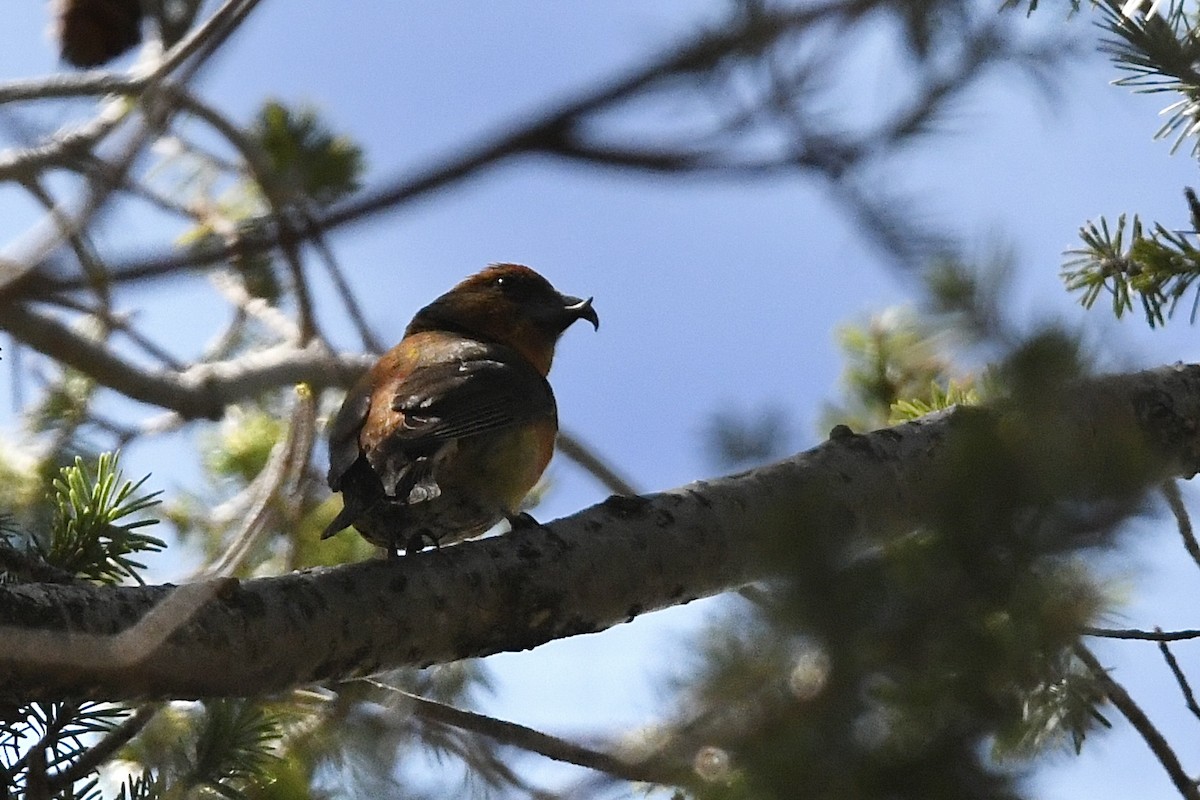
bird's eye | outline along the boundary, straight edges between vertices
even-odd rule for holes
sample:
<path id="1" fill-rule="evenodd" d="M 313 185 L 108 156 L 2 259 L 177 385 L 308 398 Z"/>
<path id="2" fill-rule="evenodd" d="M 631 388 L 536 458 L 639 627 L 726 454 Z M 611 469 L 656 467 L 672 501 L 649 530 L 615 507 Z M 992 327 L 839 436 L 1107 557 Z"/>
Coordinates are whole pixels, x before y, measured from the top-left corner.
<path id="1" fill-rule="evenodd" d="M 540 296 L 547 291 L 553 294 L 553 289 L 541 279 L 519 272 L 492 276 L 490 282 L 492 288 L 515 302 L 523 302 Z"/>

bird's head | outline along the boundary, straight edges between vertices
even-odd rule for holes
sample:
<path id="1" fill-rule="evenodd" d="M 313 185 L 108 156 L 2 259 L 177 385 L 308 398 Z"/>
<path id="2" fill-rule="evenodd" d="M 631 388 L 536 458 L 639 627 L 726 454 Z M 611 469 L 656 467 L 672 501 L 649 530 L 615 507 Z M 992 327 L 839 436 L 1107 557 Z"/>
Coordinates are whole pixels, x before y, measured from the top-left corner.
<path id="1" fill-rule="evenodd" d="M 502 344 L 519 352 L 545 375 L 549 370 L 558 338 L 575 320 L 586 319 L 598 330 L 599 319 L 592 305 L 592 298 L 582 299 L 560 293 L 542 276 L 528 267 L 515 264 L 494 264 L 469 277 L 419 311 L 408 326 L 406 335 L 429 330 L 447 330 Z"/>

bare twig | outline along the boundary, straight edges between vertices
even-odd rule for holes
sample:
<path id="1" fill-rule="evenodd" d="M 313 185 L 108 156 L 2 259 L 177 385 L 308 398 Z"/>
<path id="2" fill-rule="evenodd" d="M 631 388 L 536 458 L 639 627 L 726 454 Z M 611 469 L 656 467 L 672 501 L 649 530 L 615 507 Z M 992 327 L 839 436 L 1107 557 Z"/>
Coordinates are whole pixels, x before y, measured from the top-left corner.
<path id="1" fill-rule="evenodd" d="M 210 51 L 227 37 L 257 5 L 258 0 L 228 0 L 203 23 L 181 40 L 148 70 L 136 75 L 97 71 L 80 74 L 56 74 L 42 78 L 11 81 L 0 86 L 0 103 L 110 94 L 137 94 L 172 72 L 190 57 L 204 50 Z"/>
<path id="2" fill-rule="evenodd" d="M 242 566 L 261 540 L 277 510 L 273 506 L 273 501 L 281 498 L 285 504 L 292 502 L 297 483 L 307 467 L 316 431 L 315 402 L 311 389 L 300 387 L 289 420 L 289 426 L 283 438 L 272 447 L 267 462 L 246 491 L 252 499 L 251 506 L 243 515 L 244 521 L 223 555 L 198 577 L 231 576 Z"/>
<path id="3" fill-rule="evenodd" d="M 316 231 L 328 233 L 476 175 L 483 170 L 515 156 L 534 153 L 580 153 L 585 146 L 579 134 L 586 119 L 655 87 L 673 87 L 678 77 L 707 69 L 724 59 L 745 57 L 766 49 L 786 34 L 821 21 L 855 18 L 873 6 L 871 0 L 828 0 L 799 9 L 789 8 L 772 9 L 715 30 L 706 31 L 618 77 L 565 102 L 554 104 L 528 123 L 529 115 L 522 115 L 520 122 L 487 136 L 453 156 L 409 176 L 402 177 L 328 210 L 303 230 L 278 229 L 259 232 L 223 246 L 196 248 L 184 253 L 175 252 L 128 261 L 113 268 L 111 277 L 114 282 L 126 282 L 174 273 L 182 267 L 211 264 L 257 253 L 287 242 L 311 238 Z M 46 275 L 26 288 L 35 293 L 76 288 L 72 279 Z M 640 156 L 656 169 L 662 169 L 662 159 L 645 152 Z M 608 164 L 619 154 L 610 154 Z"/>
<path id="4" fill-rule="evenodd" d="M 114 445 L 112 449 L 122 449 L 141 435 L 142 431 L 137 426 L 120 423 L 105 416 L 92 414 L 91 424 L 103 432 L 113 437 Z"/>
<path id="5" fill-rule="evenodd" d="M 558 761 L 569 763 L 595 770 L 629 781 L 671 785 L 676 785 L 686 778 L 686 772 L 651 762 L 631 762 L 610 754 L 584 747 L 521 725 L 454 707 L 418 696 L 370 678 L 363 678 L 364 682 L 400 695 L 411 705 L 412 713 L 424 720 L 451 726 L 486 736 L 503 745 L 515 747 Z"/>
<path id="6" fill-rule="evenodd" d="M 57 132 L 44 144 L 18 149 L 6 149 L 0 152 L 0 180 L 18 180 L 31 177 L 48 168 L 73 164 L 86 156 L 127 117 L 121 101 L 109 101 L 102 104 L 99 112 L 90 120 Z"/>
<path id="7" fill-rule="evenodd" d="M 196 360 L 203 362 L 212 362 L 231 358 L 235 352 L 244 335 L 249 316 L 246 310 L 239 306 L 233 306 L 231 320 L 202 348 L 200 357 Z"/>
<path id="8" fill-rule="evenodd" d="M 1171 651 L 1167 642 L 1161 640 L 1158 644 L 1159 650 L 1175 679 L 1185 700 L 1185 707 L 1200 719 L 1200 709 L 1193 691 L 1187 678 L 1174 655 Z"/>
<path id="9" fill-rule="evenodd" d="M 160 210 L 187 220 L 193 223 L 200 223 L 204 216 L 191 206 L 184 202 L 177 201 L 165 195 L 137 180 L 129 179 L 120 191 L 145 201 Z"/>
<path id="10" fill-rule="evenodd" d="M 172 86 L 170 91 L 179 108 L 188 112 L 205 122 L 221 135 L 239 152 L 246 164 L 252 177 L 261 189 L 272 211 L 271 218 L 274 225 L 286 230 L 288 234 L 280 238 L 280 245 L 291 274 L 300 320 L 299 332 L 301 344 L 318 335 L 314 309 L 306 275 L 302 264 L 298 243 L 301 239 L 292 225 L 293 210 L 271 169 L 261 148 L 219 112 L 184 90 Z"/>
<path id="11" fill-rule="evenodd" d="M 228 270 L 221 270 L 209 274 L 210 282 L 229 303 L 244 312 L 246 317 L 257 320 L 284 342 L 297 345 L 302 341 L 300 329 L 285 312 L 262 297 L 256 297 L 247 290 L 245 283 L 239 280 Z"/>
<path id="12" fill-rule="evenodd" d="M 1171 480 L 1163 483 L 1162 492 L 1176 520 L 1178 529 L 1186 551 L 1195 563 L 1200 567 L 1200 544 L 1197 540 L 1191 523 L 1189 514 L 1183 501 L 1177 481 Z"/>
<path id="13" fill-rule="evenodd" d="M 1092 652 L 1081 644 L 1076 644 L 1073 649 L 1074 654 L 1089 670 L 1102 687 L 1109 700 L 1126 718 L 1147 744 L 1166 772 L 1179 793 L 1186 800 L 1200 800 L 1200 791 L 1195 783 L 1187 774 L 1173 749 L 1163 735 L 1122 685 L 1115 681 L 1101 665 Z"/>
<path id="14" fill-rule="evenodd" d="M 632 496 L 640 493 L 632 483 L 619 474 L 598 455 L 578 438 L 568 432 L 560 431 L 557 440 L 558 451 L 588 472 L 614 494 Z"/>
<path id="15" fill-rule="evenodd" d="M 334 253 L 320 229 L 309 217 L 306 221 L 311 242 L 324 264 L 337 292 L 343 303 L 352 322 L 355 326 L 365 350 L 370 353 L 382 353 L 386 347 L 372 329 L 367 321 L 357 297 L 349 285 Z"/>
<path id="16" fill-rule="evenodd" d="M 1166 631 L 1156 628 L 1152 631 L 1137 629 L 1114 629 L 1094 627 L 1084 627 L 1081 632 L 1087 635 L 1112 639 L 1141 640 L 1161 642 L 1177 641 L 1200 638 L 1200 629 L 1190 629 L 1175 631 Z"/>
<path id="17" fill-rule="evenodd" d="M 182 371 L 187 368 L 185 364 L 154 341 L 136 329 L 132 324 L 128 314 L 118 314 L 104 308 L 98 308 L 65 296 L 57 296 L 48 300 L 56 305 L 95 317 L 108 329 L 122 334 L 145 353 L 169 369 Z"/>
<path id="18" fill-rule="evenodd" d="M 0 297 L 10 293 L 42 262 L 58 249 L 60 244 L 82 234 L 90 222 L 103 207 L 114 188 L 122 183 L 125 175 L 150 137 L 150 130 L 143 125 L 132 133 L 113 162 L 102 171 L 94 172 L 90 179 L 88 190 L 78 208 L 72 212 L 59 207 L 47 195 L 43 198 L 52 204 L 47 214 L 50 222 L 48 234 L 34 237 L 20 252 L 0 263 Z M 97 270 L 92 268 L 93 261 L 84 247 L 79 263 L 83 271 L 82 287 L 94 289 L 103 296 L 107 291 L 107 274 L 99 284 Z"/>
<path id="19" fill-rule="evenodd" d="M 46 80 L 40 82 L 42 93 L 29 96 L 39 99 L 56 96 L 55 88 L 106 86 L 111 91 L 133 94 L 141 93 L 148 117 L 159 92 L 157 84 L 168 74 L 193 55 L 200 54 L 179 76 L 180 86 L 194 75 L 204 61 L 257 4 L 258 0 L 228 0 L 212 16 L 169 52 L 149 74 L 135 79 L 115 79 L 101 75 L 92 84 L 85 80 Z M 110 102 L 92 122 L 46 146 L 7 155 L 0 168 L 17 177 L 27 179 L 32 176 L 31 170 L 89 151 L 98 141 L 109 133 L 129 111 L 121 102 Z M 54 216 L 61 231 L 82 232 L 105 203 L 112 191 L 124 183 L 126 174 L 152 135 L 153 125 L 142 125 L 130 138 L 113 164 L 92 173 L 88 196 L 73 215 L 57 210 Z M 58 246 L 61 237 L 36 240 L 26 252 L 6 263 L 0 263 L 0 293 L 11 293 L 15 286 L 43 263 Z M 13 87 L 0 87 L 0 102 Z M 88 275 L 83 283 L 89 286 L 94 285 L 94 276 Z"/>
<path id="20" fill-rule="evenodd" d="M 77 225 L 67 217 L 38 177 L 31 176 L 18 182 L 46 209 L 49 218 L 56 227 L 59 240 L 65 240 L 74 252 L 83 273 L 88 276 L 98 302 L 107 315 L 111 310 L 111 297 L 104 277 L 106 270 L 95 253 L 92 244 L 87 238 L 85 229 Z"/>
<path id="21" fill-rule="evenodd" d="M 317 342 L 302 348 L 282 345 L 250 353 L 230 361 L 196 364 L 182 372 L 144 369 L 79 333 L 60 320 L 22 304 L 8 304 L 0 314 L 0 327 L 27 345 L 93 378 L 101 385 L 115 390 L 130 398 L 176 412 L 186 418 L 220 418 L 226 405 L 290 384 L 309 383 L 318 387 L 331 385 L 348 386 L 373 360 L 366 356 L 335 356 Z"/>
<path id="22" fill-rule="evenodd" d="M 245 19 L 254 9 L 260 0 L 228 0 L 208 18 L 190 32 L 165 54 L 159 63 L 154 65 L 147 78 L 147 82 L 156 82 L 164 78 L 194 55 L 199 54 L 204 58 L 212 54 Z"/>
<path id="23" fill-rule="evenodd" d="M 144 89 L 149 80 L 148 76 L 137 77 L 109 72 L 89 72 L 81 74 L 56 74 L 40 78 L 15 80 L 0 84 L 0 104 L 22 101 L 56 99 L 114 94 L 135 94 Z"/>

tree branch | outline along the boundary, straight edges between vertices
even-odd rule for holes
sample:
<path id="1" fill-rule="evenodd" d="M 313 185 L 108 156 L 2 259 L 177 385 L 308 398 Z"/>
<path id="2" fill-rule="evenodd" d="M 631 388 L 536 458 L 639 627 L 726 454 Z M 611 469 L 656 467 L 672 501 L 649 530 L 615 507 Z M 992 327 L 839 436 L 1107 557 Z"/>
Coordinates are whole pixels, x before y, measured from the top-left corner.
<path id="1" fill-rule="evenodd" d="M 606 462 L 580 439 L 572 434 L 560 430 L 556 442 L 558 452 L 575 463 L 589 473 L 611 493 L 621 495 L 635 495 L 640 493 L 630 481 L 618 473 L 616 469 Z"/>
<path id="2" fill-rule="evenodd" d="M 473 712 L 428 699 L 375 680 L 365 679 L 373 685 L 400 695 L 410 705 L 413 714 L 425 721 L 450 726 L 485 736 L 502 745 L 516 747 L 558 761 L 588 768 L 628 781 L 672 785 L 683 783 L 688 777 L 688 770 L 648 761 L 635 761 L 558 738 L 519 724 Z"/>
<path id="3" fill-rule="evenodd" d="M 1175 657 L 1166 641 L 1159 641 L 1158 646 L 1160 652 L 1177 683 L 1184 698 L 1186 707 L 1195 717 L 1200 718 L 1200 706 L 1197 702 L 1195 694 L 1186 675 Z"/>
<path id="4" fill-rule="evenodd" d="M 825 0 L 801 9 L 768 9 L 752 15 L 742 15 L 715 29 L 702 31 L 631 70 L 565 101 L 549 104 L 541 113 L 523 114 L 518 121 L 490 134 L 456 153 L 411 175 L 402 176 L 327 210 L 302 230 L 278 228 L 250 233 L 237 241 L 132 259 L 114 266 L 109 279 L 120 283 L 176 273 L 186 266 L 196 267 L 248 256 L 282 245 L 289 246 L 352 224 L 463 181 L 515 156 L 534 154 L 558 155 L 587 120 L 656 88 L 675 88 L 681 78 L 710 68 L 716 63 L 760 53 L 790 33 L 815 24 L 833 20 L 851 21 L 870 10 L 876 0 Z M 39 266 L 38 272 L 28 276 L 21 286 L 22 296 L 37 296 L 80 288 L 77 278 L 54 275 Z M 96 91 L 96 82 L 76 81 L 61 89 L 66 94 Z M 6 91 L 24 100 L 31 92 L 16 84 L 0 87 L 0 103 L 6 98 Z M 113 91 L 139 91 L 140 83 L 113 85 L 100 83 Z"/>
<path id="5" fill-rule="evenodd" d="M 1174 517 L 1186 551 L 1195 564 L 1200 567 L 1200 544 L 1197 540 L 1187 509 L 1185 505 L 1177 482 L 1173 480 L 1163 482 L 1162 492 Z"/>
<path id="6" fill-rule="evenodd" d="M 1092 627 L 1085 627 L 1082 632 L 1087 635 L 1103 638 L 1166 642 L 1186 640 L 1200 638 L 1200 630 L 1190 629 L 1175 631 L 1163 631 L 1157 628 L 1152 631 L 1137 629 L 1115 629 Z"/>
<path id="7" fill-rule="evenodd" d="M 33 584 L 0 587 L 0 699 L 23 701 L 71 697 L 108 699 L 256 695 L 321 680 L 531 648 L 557 638 L 598 631 L 653 610 L 686 602 L 778 574 L 778 562 L 758 559 L 759 545 L 780 539 L 814 536 L 851 543 L 888 540 L 931 520 L 944 500 L 938 491 L 960 448 L 955 432 L 990 419 L 1010 433 L 1022 418 L 978 408 L 952 410 L 866 435 L 844 434 L 793 458 L 745 473 L 641 498 L 616 497 L 550 525 L 404 557 L 245 581 L 226 579 L 182 586 L 118 587 Z M 1070 463 L 1101 464 L 1112 443 L 1144 442 L 1139 483 L 1146 489 L 1173 475 L 1194 475 L 1200 463 L 1200 366 L 1179 366 L 1088 381 L 1065 392 L 1060 419 L 1038 419 L 1068 439 Z M 1111 469 L 1080 476 L 1080 493 L 1111 488 Z"/>
<path id="8" fill-rule="evenodd" d="M 316 341 L 302 348 L 284 345 L 254 352 L 230 361 L 195 364 L 182 372 L 145 369 L 124 359 L 104 346 L 50 315 L 37 311 L 25 304 L 0 305 L 0 328 L 34 349 L 93 378 L 99 383 L 132 399 L 174 411 L 185 418 L 220 418 L 226 405 L 253 397 L 259 393 L 289 384 L 305 382 L 318 386 L 347 386 L 372 363 L 370 356 L 334 355 Z"/>
<path id="9" fill-rule="evenodd" d="M 1142 737 L 1161 764 L 1182 797 L 1188 800 L 1200 800 L 1200 791 L 1195 782 L 1188 776 L 1174 751 L 1166 739 L 1124 687 L 1113 679 L 1091 652 L 1082 645 L 1076 645 L 1073 652 L 1088 668 L 1103 687 L 1108 698 Z"/>

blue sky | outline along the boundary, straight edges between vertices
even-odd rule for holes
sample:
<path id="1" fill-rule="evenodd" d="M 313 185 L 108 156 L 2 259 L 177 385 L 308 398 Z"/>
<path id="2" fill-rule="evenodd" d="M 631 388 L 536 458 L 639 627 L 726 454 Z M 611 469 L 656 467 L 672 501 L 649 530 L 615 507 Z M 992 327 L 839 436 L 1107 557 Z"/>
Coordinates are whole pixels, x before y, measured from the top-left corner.
<path id="1" fill-rule="evenodd" d="M 833 330 L 916 296 L 915 287 L 864 240 L 821 183 L 800 174 L 750 182 L 620 175 L 543 160 L 521 160 L 336 236 L 332 242 L 380 336 L 395 340 L 414 310 L 487 262 L 518 261 L 537 267 L 563 291 L 595 298 L 603 327 L 567 333 L 552 375 L 564 427 L 581 436 L 646 490 L 664 489 L 713 474 L 701 437 L 710 414 L 782 405 L 792 412 L 795 449 L 815 445 L 821 404 L 836 397 L 840 363 Z M 714 15 L 715 3 L 618 0 L 595 3 L 448 1 L 437 4 L 357 3 L 264 3 L 202 78 L 202 95 L 246 122 L 266 98 L 315 104 L 331 124 L 364 146 L 370 184 L 415 169 L 590 83 L 645 59 Z M 1183 318 L 1154 333 L 1136 318 L 1115 324 L 1104 310 L 1084 311 L 1063 290 L 1057 272 L 1082 223 L 1128 210 L 1179 227 L 1185 223 L 1182 186 L 1196 180 L 1195 161 L 1151 140 L 1163 98 L 1136 97 L 1106 84 L 1115 72 L 1095 58 L 1064 75 L 1059 97 L 1040 97 L 1011 73 L 998 73 L 947 118 L 942 133 L 913 148 L 885 173 L 889 188 L 929 198 L 926 211 L 982 250 L 998 239 L 1013 245 L 1018 261 L 1011 312 L 1024 322 L 1055 317 L 1084 328 L 1113 368 L 1194 360 L 1193 333 Z M 491 659 L 500 681 L 490 712 L 552 732 L 592 734 L 653 720 L 661 682 L 675 665 L 677 644 L 705 611 L 702 603 L 645 617 L 610 631 Z M 1118 732 L 1078 759 L 1056 759 L 1038 777 L 1039 797 L 1169 797 L 1175 794 L 1140 742 Z M 1190 584 L 1170 533 L 1145 523 L 1130 540 L 1140 544 L 1118 564 L 1130 603 L 1120 624 L 1195 626 L 1182 616 Z M 0 81 L 57 70 L 44 4 L 22 4 L 7 17 Z M 1157 657 L 1133 659 L 1133 645 L 1099 649 L 1151 708 L 1183 724 L 1180 704 Z M 147 323 L 198 343 L 210 335 L 213 322 L 194 312 L 196 300 L 166 291 L 153 291 L 138 310 Z M 554 487 L 536 514 L 549 520 L 604 498 L 603 489 L 560 462 L 551 468 Z M 129 472 L 153 471 L 158 486 L 169 489 L 193 476 L 150 446 L 129 452 Z M 119 214 L 99 241 L 126 250 L 145 238 L 162 243 L 162 233 L 140 220 Z M 892 75 L 866 57 L 856 86 L 860 103 L 887 97 Z M 324 302 L 324 318 L 346 349 L 357 344 L 333 301 Z M 17 236 L 27 215 L 15 209 L 0 228 L 0 247 Z M 1050 8 L 1034 24 L 1057 23 Z"/>

